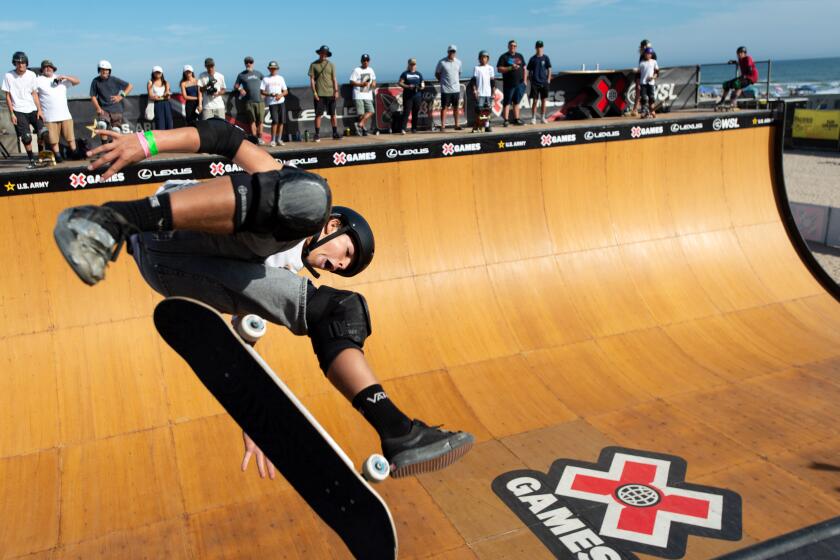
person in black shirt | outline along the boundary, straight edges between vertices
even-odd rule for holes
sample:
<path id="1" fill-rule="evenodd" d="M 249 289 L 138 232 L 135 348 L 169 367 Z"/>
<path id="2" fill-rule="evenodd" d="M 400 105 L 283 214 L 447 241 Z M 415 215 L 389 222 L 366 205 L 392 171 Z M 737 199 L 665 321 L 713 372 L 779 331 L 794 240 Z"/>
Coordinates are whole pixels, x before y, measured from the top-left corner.
<path id="1" fill-rule="evenodd" d="M 408 115 L 411 114 L 411 133 L 417 132 L 417 125 L 419 109 L 422 99 L 422 91 L 425 86 L 423 75 L 416 68 L 417 64 L 416 59 L 412 58 L 408 60 L 407 70 L 402 73 L 399 78 L 399 84 L 403 89 L 403 112 L 401 133 L 405 135 L 408 119 Z"/>
<path id="2" fill-rule="evenodd" d="M 552 75 L 550 58 L 544 54 L 544 44 L 542 40 L 538 40 L 535 45 L 536 54 L 529 59 L 527 67 L 528 75 L 531 83 L 532 113 L 531 124 L 536 124 L 537 116 L 537 103 L 541 102 L 540 119 L 540 123 L 546 123 L 546 109 L 550 83 Z"/>
<path id="3" fill-rule="evenodd" d="M 511 39 L 508 43 L 508 50 L 499 57 L 497 64 L 497 70 L 502 74 L 503 82 L 503 115 L 504 121 L 503 126 L 508 126 L 510 106 L 513 103 L 513 124 L 520 125 L 524 124 L 520 119 L 520 110 L 519 105 L 524 95 L 527 84 L 527 77 L 525 71 L 526 64 L 523 56 L 516 52 L 517 42 Z"/>

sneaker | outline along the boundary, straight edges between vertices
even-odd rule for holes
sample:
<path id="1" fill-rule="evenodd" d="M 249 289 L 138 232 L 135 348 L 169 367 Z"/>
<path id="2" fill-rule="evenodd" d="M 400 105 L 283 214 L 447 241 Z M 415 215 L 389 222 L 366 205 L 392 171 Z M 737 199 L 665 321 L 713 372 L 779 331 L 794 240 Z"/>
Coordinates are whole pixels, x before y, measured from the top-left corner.
<path id="1" fill-rule="evenodd" d="M 471 131 L 471 133 L 476 133 L 480 131 L 478 127 L 473 127 Z"/>
<path id="2" fill-rule="evenodd" d="M 466 454 L 471 448 L 474 442 L 474 438 L 471 434 L 464 432 L 452 432 L 443 430 L 438 426 L 429 426 L 419 420 L 414 419 L 409 434 L 395 438 L 382 439 L 383 453 L 391 464 L 391 477 L 396 478 L 430 472 L 444 468 L 454 463 Z"/>
<path id="3" fill-rule="evenodd" d="M 401 134 L 404 135 L 406 135 L 406 130 L 402 129 L 404 130 L 401 130 Z"/>
<path id="4" fill-rule="evenodd" d="M 544 124 L 548 124 L 548 121 L 545 115 L 541 115 L 540 120 L 541 123 Z"/>
<path id="5" fill-rule="evenodd" d="M 260 137 L 259 139 L 258 137 L 258 145 L 265 145 L 265 141 Z"/>
<path id="6" fill-rule="evenodd" d="M 535 116 L 533 118 L 532 116 L 530 123 L 531 125 L 535 125 L 537 122 L 537 120 Z"/>
<path id="7" fill-rule="evenodd" d="M 492 132 L 492 130 L 493 130 L 491 126 L 486 126 L 484 130 L 486 132 Z"/>
<path id="8" fill-rule="evenodd" d="M 283 146 L 285 145 L 284 141 L 280 140 L 277 140 L 276 145 L 279 146 Z"/>
<path id="9" fill-rule="evenodd" d="M 37 163 L 35 159 L 30 158 L 27 165 L 27 169 L 34 169 L 37 167 Z"/>
<path id="10" fill-rule="evenodd" d="M 340 140 L 342 138 L 338 131 L 333 131 L 332 136 L 332 138 L 336 140 Z"/>
<path id="11" fill-rule="evenodd" d="M 366 137 L 367 135 L 368 137 L 368 133 L 367 129 L 363 128 L 361 128 L 361 135 Z"/>
<path id="12" fill-rule="evenodd" d="M 319 133 L 315 133 L 313 138 L 314 142 L 320 142 L 320 137 Z"/>
<path id="13" fill-rule="evenodd" d="M 506 120 L 504 121 L 503 121 L 502 125 L 503 127 L 507 127 L 509 126 L 509 122 Z"/>
<path id="14" fill-rule="evenodd" d="M 59 214 L 54 231 L 54 238 L 65 259 L 82 281 L 91 286 L 102 280 L 109 261 L 115 261 L 123 244 L 131 234 L 140 232 L 130 224 L 116 211 L 106 206 L 79 206 L 66 209 Z M 116 239 L 111 232 L 117 232 Z"/>
<path id="15" fill-rule="evenodd" d="M 520 126 L 525 124 L 523 121 L 517 118 L 513 122 L 514 125 Z"/>
<path id="16" fill-rule="evenodd" d="M 276 147 L 277 146 L 277 142 L 274 140 L 273 139 L 270 143 L 271 148 L 272 147 Z"/>
<path id="17" fill-rule="evenodd" d="M 457 124 L 454 128 L 455 131 L 460 131 L 464 129 L 460 126 L 458 125 Z"/>

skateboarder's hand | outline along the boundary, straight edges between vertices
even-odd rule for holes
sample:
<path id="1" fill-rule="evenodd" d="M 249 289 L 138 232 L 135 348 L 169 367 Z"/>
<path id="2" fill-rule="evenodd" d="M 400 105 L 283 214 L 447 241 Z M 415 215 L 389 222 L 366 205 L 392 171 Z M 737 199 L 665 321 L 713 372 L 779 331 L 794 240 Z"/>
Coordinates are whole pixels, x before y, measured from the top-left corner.
<path id="1" fill-rule="evenodd" d="M 243 437 L 245 448 L 245 452 L 242 463 L 241 468 L 243 472 L 247 470 L 248 465 L 252 456 L 255 456 L 258 471 L 261 478 L 265 478 L 267 471 L 269 479 L 274 480 L 276 477 L 276 471 L 274 465 L 266 458 L 264 454 L 250 437 L 243 431 Z"/>
<path id="2" fill-rule="evenodd" d="M 123 135 L 109 130 L 96 131 L 104 139 L 109 137 L 112 141 L 87 152 L 88 157 L 96 157 L 88 166 L 88 170 L 95 170 L 111 164 L 102 176 L 103 181 L 128 165 L 141 161 L 145 158 L 145 154 L 136 135 L 132 134 Z"/>

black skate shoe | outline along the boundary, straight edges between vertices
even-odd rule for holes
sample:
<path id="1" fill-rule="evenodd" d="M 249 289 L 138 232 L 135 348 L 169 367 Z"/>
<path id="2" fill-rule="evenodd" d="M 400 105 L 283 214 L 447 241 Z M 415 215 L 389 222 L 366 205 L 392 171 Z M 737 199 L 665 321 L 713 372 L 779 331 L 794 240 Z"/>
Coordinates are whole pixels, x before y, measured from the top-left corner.
<path id="1" fill-rule="evenodd" d="M 414 419 L 409 434 L 400 437 L 384 439 L 382 442 L 384 454 L 391 464 L 391 477 L 397 478 L 435 471 L 449 466 L 465 455 L 471 448 L 474 442 L 474 438 L 471 434 L 464 432 L 452 432 L 443 430 L 438 426 L 431 427 L 419 420 Z"/>
<path id="2" fill-rule="evenodd" d="M 54 238 L 65 259 L 82 281 L 89 285 L 93 285 L 103 279 L 108 262 L 116 260 L 123 244 L 131 234 L 139 231 L 114 210 L 104 206 L 80 206 L 66 209 L 60 213 L 54 231 Z M 116 232 L 116 239 L 112 232 Z"/>

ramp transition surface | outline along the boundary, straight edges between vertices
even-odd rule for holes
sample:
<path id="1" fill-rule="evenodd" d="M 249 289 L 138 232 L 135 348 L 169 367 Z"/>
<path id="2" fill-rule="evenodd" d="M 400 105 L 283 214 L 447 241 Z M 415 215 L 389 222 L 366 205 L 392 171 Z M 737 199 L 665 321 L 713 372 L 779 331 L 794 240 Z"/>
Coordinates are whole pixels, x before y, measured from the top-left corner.
<path id="1" fill-rule="evenodd" d="M 689 536 L 685 557 L 708 558 L 835 516 L 840 510 L 837 469 L 840 440 L 840 306 L 803 265 L 787 235 L 774 199 L 776 127 L 759 128 L 324 170 L 339 204 L 352 205 L 368 216 L 377 234 L 378 253 L 372 267 L 352 285 L 368 297 L 374 323 L 366 354 L 396 402 L 409 414 L 476 434 L 478 445 L 462 462 L 444 471 L 379 486 L 398 524 L 402 558 L 552 558 L 551 552 L 490 487 L 496 476 L 523 468 L 546 473 L 557 458 L 595 463 L 603 449 L 614 446 L 683 457 L 687 482 L 730 490 L 742 499 L 743 537 L 738 541 Z M 343 558 L 345 549 L 282 480 L 270 482 L 240 471 L 241 434 L 181 361 L 156 335 L 150 317 L 157 295 L 147 288 L 126 254 L 110 268 L 106 282 L 89 289 L 74 277 L 52 244 L 55 215 L 66 206 L 134 198 L 154 190 L 149 186 L 9 198 L 0 201 L 2 275 L 0 299 L 0 558 Z M 357 462 L 378 446 L 374 432 L 322 377 L 306 338 L 296 338 L 277 326 L 257 348 Z"/>

